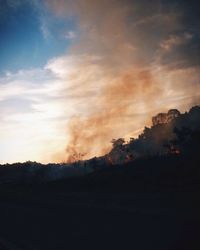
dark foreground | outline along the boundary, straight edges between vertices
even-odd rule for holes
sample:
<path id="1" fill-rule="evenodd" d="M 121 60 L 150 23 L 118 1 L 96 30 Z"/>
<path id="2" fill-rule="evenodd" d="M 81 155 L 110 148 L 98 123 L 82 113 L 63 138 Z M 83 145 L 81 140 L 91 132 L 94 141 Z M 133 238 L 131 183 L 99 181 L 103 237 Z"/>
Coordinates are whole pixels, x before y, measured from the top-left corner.
<path id="1" fill-rule="evenodd" d="M 144 165 L 147 160 L 141 161 L 114 169 L 100 171 L 87 176 L 44 184 L 16 184 L 2 185 L 0 192 L 0 249 L 4 250 L 11 249 L 33 249 L 38 250 L 53 249 L 57 250 L 62 249 L 142 249 L 165 250 L 200 249 L 200 194 L 199 179 L 200 175 L 198 158 L 188 164 L 189 159 L 152 159 L 148 160 L 148 166 Z"/>

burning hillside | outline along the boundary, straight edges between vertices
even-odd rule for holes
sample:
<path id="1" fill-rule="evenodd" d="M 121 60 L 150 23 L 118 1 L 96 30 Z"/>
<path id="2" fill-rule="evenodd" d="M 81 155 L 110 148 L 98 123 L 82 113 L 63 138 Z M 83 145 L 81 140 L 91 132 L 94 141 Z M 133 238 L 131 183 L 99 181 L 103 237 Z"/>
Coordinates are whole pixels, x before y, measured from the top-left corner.
<path id="1" fill-rule="evenodd" d="M 152 127 L 145 127 L 142 133 L 136 138 L 131 138 L 126 142 L 124 138 L 114 139 L 111 140 L 111 136 L 113 136 L 112 125 L 113 122 L 117 122 L 117 116 L 113 116 L 109 113 L 110 117 L 106 120 L 108 114 L 101 114 L 83 121 L 80 119 L 74 119 L 71 125 L 71 129 L 72 133 L 71 138 L 71 144 L 67 147 L 68 158 L 67 162 L 72 165 L 78 163 L 84 166 L 96 166 L 101 167 L 101 165 L 109 165 L 123 164 L 139 158 L 157 155 L 165 155 L 169 154 L 178 155 L 183 151 L 187 151 L 186 146 L 183 146 L 183 141 L 189 141 L 193 135 L 194 131 L 199 131 L 200 123 L 200 107 L 197 106 L 190 109 L 188 113 L 181 114 L 177 109 L 171 109 L 166 113 L 160 113 L 157 115 L 152 117 Z M 94 156 L 96 151 L 98 153 L 101 148 L 101 155 L 105 155 L 100 157 L 98 155 Z M 110 147 L 105 145 L 110 141 L 111 142 Z M 113 114 L 117 114 L 116 110 L 112 110 Z M 125 110 L 129 107 L 124 106 Z M 89 157 L 92 160 L 88 160 Z"/>
<path id="2" fill-rule="evenodd" d="M 159 114 L 152 118 L 153 124 L 150 128 L 145 127 L 142 134 L 141 133 L 137 139 L 132 138 L 127 142 L 122 138 L 112 140 L 112 148 L 110 152 L 103 157 L 99 158 L 93 158 L 97 159 L 91 163 L 95 165 L 99 161 L 104 160 L 109 165 L 123 164 L 134 160 L 140 158 L 148 157 L 158 155 L 178 155 L 182 153 L 186 154 L 192 150 L 197 150 L 193 144 L 195 135 L 198 135 L 200 126 L 200 107 L 197 106 L 190 109 L 188 113 L 181 114 L 178 110 L 174 109 L 170 110 L 166 113 Z M 87 163 L 91 162 L 92 161 L 86 161 Z M 194 142 L 197 144 L 199 142 Z M 95 143 L 93 146 L 95 147 Z"/>
<path id="3" fill-rule="evenodd" d="M 0 169 L 1 174 L 0 183 L 25 182 L 39 182 L 50 181 L 67 177 L 84 175 L 92 172 L 96 169 L 108 168 L 117 165 L 124 165 L 135 160 L 142 159 L 144 160 L 153 157 L 185 156 L 189 155 L 189 159 L 199 154 L 200 132 L 200 107 L 197 106 L 190 109 L 190 111 L 183 114 L 176 110 L 171 110 L 164 116 L 168 117 L 168 121 L 164 120 L 160 121 L 161 114 L 159 114 L 153 118 L 153 122 L 158 117 L 159 122 L 153 124 L 150 128 L 146 127 L 137 139 L 132 138 L 127 142 L 122 138 L 111 140 L 112 148 L 110 152 L 101 157 L 94 157 L 88 160 L 82 160 L 82 155 L 77 153 L 72 150 L 71 162 L 64 164 L 52 164 L 44 165 L 37 163 L 31 162 L 2 165 Z M 95 139 L 94 142 L 91 141 L 91 147 L 95 147 Z"/>

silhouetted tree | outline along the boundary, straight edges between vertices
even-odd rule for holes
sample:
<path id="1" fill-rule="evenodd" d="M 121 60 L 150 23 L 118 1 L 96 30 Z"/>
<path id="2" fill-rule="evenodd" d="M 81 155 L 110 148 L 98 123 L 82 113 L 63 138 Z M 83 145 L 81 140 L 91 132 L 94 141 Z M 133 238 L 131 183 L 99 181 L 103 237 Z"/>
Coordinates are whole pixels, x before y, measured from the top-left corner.
<path id="1" fill-rule="evenodd" d="M 124 138 L 121 138 L 117 139 L 113 139 L 111 142 L 113 146 L 113 148 L 122 147 L 125 142 Z"/>

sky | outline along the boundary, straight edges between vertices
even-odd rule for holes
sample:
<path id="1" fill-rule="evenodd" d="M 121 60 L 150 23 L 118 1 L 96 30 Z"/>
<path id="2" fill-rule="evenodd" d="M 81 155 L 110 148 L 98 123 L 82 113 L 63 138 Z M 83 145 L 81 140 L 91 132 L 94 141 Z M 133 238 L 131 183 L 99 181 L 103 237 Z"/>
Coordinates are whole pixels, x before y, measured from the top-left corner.
<path id="1" fill-rule="evenodd" d="M 171 108 L 177 108 L 183 112 L 188 111 L 191 106 L 200 104 L 200 4 L 194 0 L 151 0 L 51 0 L 0 0 L 0 163 L 24 162 L 29 160 L 43 162 L 61 162 L 72 161 L 80 157 L 86 159 L 107 153 L 111 146 L 110 141 L 114 138 L 125 137 L 125 139 L 136 136 L 142 131 L 143 127 L 151 125 L 151 117 L 159 112 L 164 112 Z"/>

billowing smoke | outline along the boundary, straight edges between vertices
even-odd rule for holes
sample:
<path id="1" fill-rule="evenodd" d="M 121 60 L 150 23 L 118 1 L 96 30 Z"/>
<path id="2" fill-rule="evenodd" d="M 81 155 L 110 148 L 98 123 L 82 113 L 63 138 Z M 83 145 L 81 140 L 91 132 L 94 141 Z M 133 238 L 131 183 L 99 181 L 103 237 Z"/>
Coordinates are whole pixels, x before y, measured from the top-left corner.
<path id="1" fill-rule="evenodd" d="M 105 86 L 102 91 L 101 94 L 97 100 L 98 103 L 94 104 L 95 110 L 88 117 L 72 119 L 70 123 L 70 138 L 69 145 L 67 148 L 67 153 L 69 157 L 68 161 L 72 161 L 80 159 L 86 159 L 95 155 L 102 155 L 108 152 L 109 148 L 109 142 L 114 138 L 132 133 L 135 125 L 130 121 L 130 117 L 134 115 L 134 109 L 138 110 L 142 104 L 142 109 L 146 109 L 153 101 L 158 92 L 162 91 L 154 86 L 151 74 L 149 71 L 134 72 L 130 70 L 119 78 Z"/>
<path id="2" fill-rule="evenodd" d="M 181 14 L 168 6 L 164 6 L 156 0 L 150 6 L 146 0 L 146 11 L 142 11 L 145 3 L 139 3 L 139 1 L 97 0 L 47 0 L 47 4 L 57 15 L 61 15 L 78 20 L 78 32 L 76 40 L 68 54 L 78 59 L 79 63 L 75 64 L 73 72 L 70 77 L 74 85 L 70 91 L 75 91 L 75 95 L 79 95 L 80 103 L 76 105 L 78 115 L 74 115 L 69 122 L 68 129 L 69 139 L 66 151 L 67 153 L 66 161 L 74 161 L 104 154 L 108 152 L 111 139 L 118 137 L 123 137 L 132 133 L 149 121 L 152 114 L 164 108 L 166 109 L 176 106 L 177 96 L 173 94 L 178 92 L 178 98 L 183 102 L 186 92 L 193 96 L 193 90 L 189 87 L 191 83 L 185 83 L 173 85 L 171 77 L 166 66 L 163 66 L 163 71 L 159 71 L 161 66 L 156 63 L 162 64 L 163 57 L 167 57 L 167 52 L 171 53 L 173 48 L 177 43 L 168 45 L 168 51 L 164 51 L 165 47 L 161 46 L 169 40 L 170 35 L 182 27 L 178 20 Z M 178 44 L 182 45 L 190 41 L 184 41 L 180 39 Z M 187 35 L 188 39 L 192 39 L 192 36 Z M 168 62 L 169 66 L 172 67 L 172 63 Z M 176 74 L 173 78 L 177 81 Z M 163 96 L 167 98 L 163 102 Z M 187 102 L 191 105 L 191 99 Z M 172 97 L 171 101 L 168 96 Z"/>

